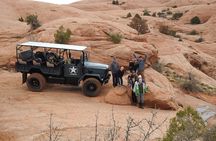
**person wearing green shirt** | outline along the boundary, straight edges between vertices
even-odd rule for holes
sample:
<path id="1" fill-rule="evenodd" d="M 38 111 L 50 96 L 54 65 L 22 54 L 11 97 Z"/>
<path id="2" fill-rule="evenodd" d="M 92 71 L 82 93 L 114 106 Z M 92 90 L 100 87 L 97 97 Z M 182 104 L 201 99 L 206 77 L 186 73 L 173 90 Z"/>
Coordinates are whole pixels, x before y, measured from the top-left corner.
<path id="1" fill-rule="evenodd" d="M 136 96 L 137 100 L 137 101 L 139 108 L 142 108 L 143 110 L 144 106 L 144 95 L 147 91 L 147 88 L 145 83 L 141 75 L 139 75 L 138 78 L 139 79 L 135 82 L 133 90 Z"/>

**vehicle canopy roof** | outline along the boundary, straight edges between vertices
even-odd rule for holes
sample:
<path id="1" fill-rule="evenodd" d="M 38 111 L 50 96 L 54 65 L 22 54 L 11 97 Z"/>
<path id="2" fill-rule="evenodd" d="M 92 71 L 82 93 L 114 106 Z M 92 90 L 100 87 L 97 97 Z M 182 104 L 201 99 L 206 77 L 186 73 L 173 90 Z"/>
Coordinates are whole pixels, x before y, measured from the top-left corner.
<path id="1" fill-rule="evenodd" d="M 50 43 L 44 42 L 34 42 L 28 41 L 30 42 L 26 42 L 22 43 L 16 45 L 19 46 L 27 46 L 36 47 L 49 48 L 62 49 L 66 49 L 78 51 L 82 51 L 86 49 L 88 47 L 84 46 L 75 45 L 61 44 Z"/>

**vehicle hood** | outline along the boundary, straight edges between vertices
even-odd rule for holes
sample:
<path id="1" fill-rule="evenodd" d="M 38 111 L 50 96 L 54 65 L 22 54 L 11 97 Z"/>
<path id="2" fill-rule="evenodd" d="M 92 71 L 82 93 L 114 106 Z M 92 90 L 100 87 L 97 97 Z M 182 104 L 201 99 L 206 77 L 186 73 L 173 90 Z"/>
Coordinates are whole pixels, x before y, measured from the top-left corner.
<path id="1" fill-rule="evenodd" d="M 107 69 L 110 67 L 108 65 L 99 63 L 88 62 L 84 62 L 84 66 L 88 68 L 92 68 L 101 69 Z"/>

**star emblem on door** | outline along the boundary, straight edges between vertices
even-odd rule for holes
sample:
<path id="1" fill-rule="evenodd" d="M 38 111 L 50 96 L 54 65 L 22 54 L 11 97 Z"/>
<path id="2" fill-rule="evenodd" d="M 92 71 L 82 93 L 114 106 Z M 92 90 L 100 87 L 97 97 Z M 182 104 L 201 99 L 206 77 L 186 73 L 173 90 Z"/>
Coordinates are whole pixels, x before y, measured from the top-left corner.
<path id="1" fill-rule="evenodd" d="M 74 67 L 70 67 L 69 70 L 70 75 L 77 75 L 77 67 L 73 66 Z"/>

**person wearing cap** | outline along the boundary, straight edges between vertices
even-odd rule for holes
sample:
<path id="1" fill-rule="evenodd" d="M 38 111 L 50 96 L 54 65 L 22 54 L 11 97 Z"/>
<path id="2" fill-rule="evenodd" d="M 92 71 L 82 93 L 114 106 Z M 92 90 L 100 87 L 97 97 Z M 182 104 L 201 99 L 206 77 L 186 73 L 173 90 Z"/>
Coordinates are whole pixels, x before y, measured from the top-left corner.
<path id="1" fill-rule="evenodd" d="M 132 90 L 131 95 L 131 103 L 132 105 L 136 105 L 137 103 L 137 99 L 135 94 L 133 90 L 135 82 L 137 81 L 138 77 L 135 71 L 133 70 L 131 74 L 128 75 L 128 85 L 131 89 Z"/>
<path id="2" fill-rule="evenodd" d="M 116 87 L 119 83 L 119 72 L 120 68 L 118 63 L 117 62 L 115 57 L 113 57 L 113 60 L 110 66 L 110 67 L 112 74 L 113 83 L 113 87 Z"/>
<path id="3" fill-rule="evenodd" d="M 133 90 L 136 96 L 139 108 L 142 108 L 143 110 L 144 106 L 144 95 L 146 91 L 146 85 L 144 81 L 143 80 L 142 76 L 140 74 L 138 77 L 138 80 L 135 82 Z"/>

